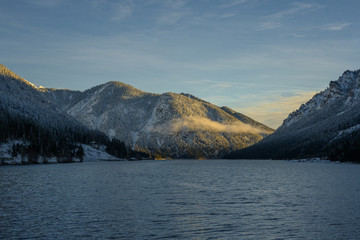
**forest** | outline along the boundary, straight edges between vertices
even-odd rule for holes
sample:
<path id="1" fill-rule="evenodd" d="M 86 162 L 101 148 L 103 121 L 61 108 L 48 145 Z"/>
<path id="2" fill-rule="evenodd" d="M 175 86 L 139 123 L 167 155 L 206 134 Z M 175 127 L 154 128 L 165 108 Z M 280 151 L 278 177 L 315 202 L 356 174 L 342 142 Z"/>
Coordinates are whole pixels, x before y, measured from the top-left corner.
<path id="1" fill-rule="evenodd" d="M 140 153 L 127 149 L 125 143 L 119 140 L 115 139 L 110 140 L 106 135 L 98 131 L 88 129 L 80 125 L 64 125 L 55 127 L 43 126 L 33 120 L 20 115 L 12 115 L 4 107 L 0 105 L 0 143 L 4 143 L 10 140 L 22 140 L 24 144 L 13 144 L 12 149 L 12 154 L 14 157 L 19 154 L 22 156 L 27 156 L 29 163 L 35 163 L 39 156 L 46 158 L 56 157 L 59 162 L 72 162 L 76 158 L 82 160 L 84 155 L 84 150 L 81 144 L 96 145 L 102 145 L 106 146 L 106 152 L 119 158 L 129 158 L 138 156 L 145 157 L 143 153 Z"/>

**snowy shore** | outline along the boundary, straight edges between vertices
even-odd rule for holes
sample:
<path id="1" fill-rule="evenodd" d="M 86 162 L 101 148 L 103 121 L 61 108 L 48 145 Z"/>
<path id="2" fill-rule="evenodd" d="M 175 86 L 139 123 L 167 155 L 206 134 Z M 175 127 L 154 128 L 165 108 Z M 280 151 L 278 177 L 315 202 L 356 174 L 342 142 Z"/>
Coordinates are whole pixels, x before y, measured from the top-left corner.
<path id="1" fill-rule="evenodd" d="M 20 144 L 25 145 L 29 143 L 18 140 L 14 140 L 6 143 L 0 144 L 0 165 L 14 165 L 29 164 L 30 162 L 27 156 L 21 156 L 19 153 L 15 156 L 12 155 L 12 146 L 15 144 Z M 78 158 L 73 158 L 70 162 L 91 162 L 104 160 L 109 161 L 125 161 L 125 159 L 120 159 L 107 153 L 104 147 L 95 148 L 89 145 L 81 144 L 84 150 L 84 155 L 82 160 Z M 50 157 L 39 156 L 36 160 L 36 164 L 51 163 L 57 163 L 68 162 L 68 160 L 64 158 Z"/>

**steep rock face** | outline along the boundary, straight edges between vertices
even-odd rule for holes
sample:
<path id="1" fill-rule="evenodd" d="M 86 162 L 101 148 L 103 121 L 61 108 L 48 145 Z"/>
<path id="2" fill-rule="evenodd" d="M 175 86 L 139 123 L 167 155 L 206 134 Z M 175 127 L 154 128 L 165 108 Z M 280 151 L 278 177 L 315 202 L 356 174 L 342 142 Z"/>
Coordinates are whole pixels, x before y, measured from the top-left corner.
<path id="1" fill-rule="evenodd" d="M 92 88 L 80 94 L 66 97 L 74 99 L 65 103 L 65 107 L 60 103 L 59 108 L 65 109 L 67 113 L 85 125 L 93 129 L 97 129 L 105 133 L 110 137 L 121 139 L 135 150 L 160 154 L 164 156 L 179 157 L 218 157 L 228 152 L 240 149 L 253 144 L 270 134 L 273 130 L 253 120 L 245 122 L 232 115 L 234 111 L 230 114 L 219 107 L 188 94 L 179 94 L 171 93 L 157 94 L 147 93 L 120 82 L 110 82 L 105 84 Z M 53 91 L 48 95 L 51 102 L 60 98 L 60 92 Z"/>
<path id="2" fill-rule="evenodd" d="M 304 104 L 297 110 L 289 115 L 275 133 L 249 148 L 230 154 L 229 158 L 273 158 L 271 159 L 318 157 L 333 158 L 335 149 L 347 142 L 354 144 L 354 136 L 360 135 L 360 128 L 358 127 L 360 123 L 360 70 L 355 71 L 347 71 L 336 81 L 331 81 L 328 88 L 317 94 L 310 100 Z M 338 152 L 346 152 L 345 147 Z"/>

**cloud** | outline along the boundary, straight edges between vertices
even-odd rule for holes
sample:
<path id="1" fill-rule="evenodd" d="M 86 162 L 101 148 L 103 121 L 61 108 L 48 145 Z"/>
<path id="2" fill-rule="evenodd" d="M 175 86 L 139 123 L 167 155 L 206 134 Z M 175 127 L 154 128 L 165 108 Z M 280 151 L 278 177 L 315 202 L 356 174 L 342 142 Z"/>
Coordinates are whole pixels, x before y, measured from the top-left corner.
<path id="1" fill-rule="evenodd" d="M 65 1 L 59 0 L 26 0 L 27 3 L 38 6 L 39 7 L 49 8 L 50 7 L 55 7 L 63 3 Z"/>
<path id="2" fill-rule="evenodd" d="M 160 24 L 171 25 L 175 24 L 179 21 L 185 17 L 189 15 L 189 9 L 185 9 L 186 1 L 182 0 L 177 1 L 175 0 L 167 0 L 165 1 L 160 1 L 161 4 L 160 7 L 162 10 L 162 14 L 158 17 L 158 21 Z"/>
<path id="3" fill-rule="evenodd" d="M 291 96 L 287 96 L 275 95 L 264 99 L 256 103 L 255 105 L 243 108 L 236 110 L 238 111 L 255 119 L 255 120 L 265 124 L 271 127 L 276 128 L 280 126 L 285 118 L 292 112 L 299 108 L 301 104 L 305 103 L 313 97 L 317 92 L 310 91 L 308 92 L 300 92 L 296 93 Z"/>
<path id="4" fill-rule="evenodd" d="M 165 0 L 161 1 L 166 7 L 174 9 L 179 9 L 183 7 L 186 3 L 186 1 L 184 0 L 166 0 L 164 1 Z"/>
<path id="5" fill-rule="evenodd" d="M 218 132 L 229 133 L 242 133 L 265 134 L 269 134 L 270 132 L 252 127 L 251 125 L 245 124 L 239 121 L 235 122 L 223 123 L 213 121 L 207 118 L 191 116 L 179 118 L 169 121 L 168 123 L 162 124 L 151 130 L 154 131 L 163 131 L 178 132 L 183 130 L 196 131 Z"/>
<path id="6" fill-rule="evenodd" d="M 248 0 L 226 0 L 226 4 L 225 2 L 221 7 L 226 8 L 234 7 L 238 5 L 244 4 L 245 3 L 250 1 Z"/>
<path id="7" fill-rule="evenodd" d="M 222 19 L 234 17 L 236 14 L 232 13 L 224 13 L 226 14 L 219 15 L 218 18 Z"/>
<path id="8" fill-rule="evenodd" d="M 296 3 L 292 3 L 293 7 L 283 10 L 279 11 L 275 13 L 264 17 L 265 21 L 261 22 L 258 29 L 261 30 L 266 30 L 271 29 L 278 28 L 283 26 L 283 19 L 289 18 L 293 17 L 297 15 L 306 13 L 310 11 L 314 11 L 322 7 L 322 6 L 319 5 L 314 3 L 306 3 L 294 2 Z"/>
<path id="9" fill-rule="evenodd" d="M 110 19 L 110 20 L 115 21 L 120 21 L 124 19 L 132 16 L 133 11 L 131 6 L 127 4 L 122 3 L 118 3 L 114 5 L 113 15 Z"/>
<path id="10" fill-rule="evenodd" d="M 325 28 L 324 26 L 324 30 L 335 31 L 339 31 L 352 24 L 350 23 L 334 23 L 336 24 L 331 24 L 326 26 Z"/>
<path id="11" fill-rule="evenodd" d="M 105 16 L 105 12 L 108 19 L 108 20 L 116 22 L 121 21 L 132 16 L 133 14 L 133 4 L 132 0 L 128 0 L 120 1 L 113 2 L 108 0 L 93 0 L 92 3 L 92 7 L 97 11 L 102 12 Z"/>
<path id="12" fill-rule="evenodd" d="M 184 12 L 168 12 L 159 17 L 159 23 L 168 25 L 172 25 L 176 23 L 185 16 L 188 15 Z"/>
<path id="13" fill-rule="evenodd" d="M 221 90 L 234 87 L 235 84 L 239 84 L 237 83 L 236 83 L 225 81 L 208 80 L 202 79 L 204 80 L 190 81 L 183 81 L 184 84 L 196 86 L 196 88 L 200 88 L 204 91 L 207 91 L 211 89 L 221 89 Z"/>

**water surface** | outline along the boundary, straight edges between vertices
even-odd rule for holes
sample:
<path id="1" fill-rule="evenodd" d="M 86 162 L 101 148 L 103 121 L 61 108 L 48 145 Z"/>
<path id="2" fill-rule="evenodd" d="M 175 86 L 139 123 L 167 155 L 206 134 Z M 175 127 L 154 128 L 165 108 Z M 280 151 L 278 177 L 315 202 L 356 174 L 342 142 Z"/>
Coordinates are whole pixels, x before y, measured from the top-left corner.
<path id="1" fill-rule="evenodd" d="M 0 167 L 0 238 L 7 239 L 177 239 L 360 239 L 360 165 L 347 164 L 299 163 L 280 161 L 248 161 L 214 160 L 203 161 L 189 160 L 166 161 L 112 162 L 99 162 L 76 164 L 9 166 Z"/>

